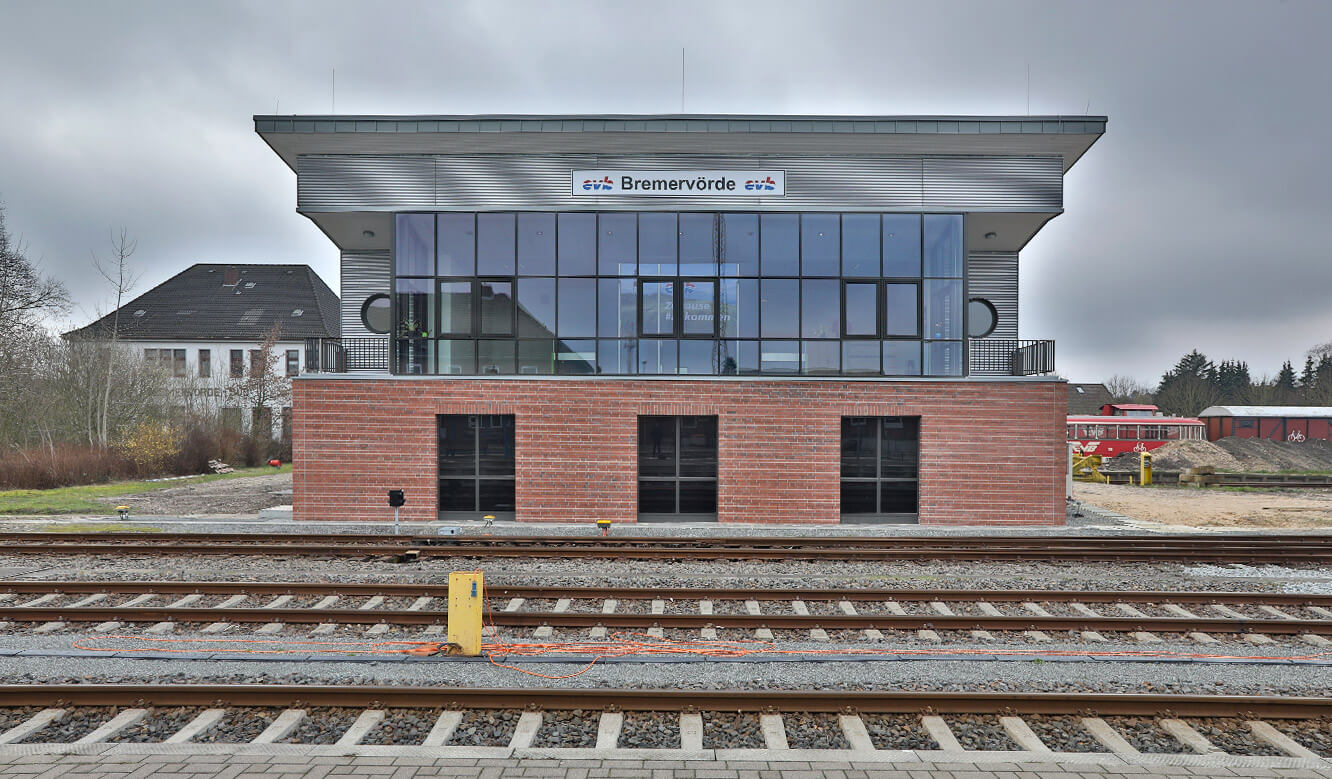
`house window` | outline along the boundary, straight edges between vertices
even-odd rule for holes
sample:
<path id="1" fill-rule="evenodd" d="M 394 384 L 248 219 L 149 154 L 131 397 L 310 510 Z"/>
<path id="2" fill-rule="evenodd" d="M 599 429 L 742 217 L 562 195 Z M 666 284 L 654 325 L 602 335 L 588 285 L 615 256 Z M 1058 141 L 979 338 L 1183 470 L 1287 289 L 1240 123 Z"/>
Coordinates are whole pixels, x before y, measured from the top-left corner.
<path id="1" fill-rule="evenodd" d="M 260 349 L 253 349 L 249 351 L 250 373 L 253 376 L 261 376 L 267 373 L 264 358 L 264 351 Z"/>
<path id="2" fill-rule="evenodd" d="M 240 432 L 242 427 L 241 420 L 241 409 L 233 407 L 224 407 L 220 409 L 222 427 L 227 430 Z"/>
<path id="3" fill-rule="evenodd" d="M 183 378 L 187 375 L 186 349 L 175 349 L 171 350 L 172 372 L 174 377 Z"/>
<path id="4" fill-rule="evenodd" d="M 292 407 L 286 406 L 281 408 L 281 440 L 285 442 L 290 442 L 292 433 Z"/>
<path id="5" fill-rule="evenodd" d="M 640 416 L 638 427 L 638 507 L 640 520 L 663 519 L 678 520 L 684 515 L 699 519 L 715 519 L 717 502 L 717 446 L 718 418 L 714 416 Z"/>
<path id="6" fill-rule="evenodd" d="M 272 423 L 272 409 L 265 406 L 252 408 L 251 417 L 251 435 L 259 439 L 271 439 L 273 426 Z"/>
<path id="7" fill-rule="evenodd" d="M 293 377 L 299 374 L 299 350 L 286 350 L 285 354 L 286 376 Z"/>
<path id="8" fill-rule="evenodd" d="M 230 362 L 230 378 L 242 378 L 244 374 L 243 350 L 237 349 L 231 349 L 229 354 Z"/>
<path id="9" fill-rule="evenodd" d="M 208 349 L 200 349 L 198 353 L 198 374 L 200 378 L 211 378 L 211 351 Z"/>
<path id="10" fill-rule="evenodd" d="M 451 515 L 506 514 L 511 516 L 515 509 L 515 417 L 511 415 L 438 415 L 437 420 L 438 449 L 439 511 Z"/>
<path id="11" fill-rule="evenodd" d="M 843 521 L 885 521 L 916 522 L 918 490 L 919 417 L 842 417 L 841 512 Z"/>

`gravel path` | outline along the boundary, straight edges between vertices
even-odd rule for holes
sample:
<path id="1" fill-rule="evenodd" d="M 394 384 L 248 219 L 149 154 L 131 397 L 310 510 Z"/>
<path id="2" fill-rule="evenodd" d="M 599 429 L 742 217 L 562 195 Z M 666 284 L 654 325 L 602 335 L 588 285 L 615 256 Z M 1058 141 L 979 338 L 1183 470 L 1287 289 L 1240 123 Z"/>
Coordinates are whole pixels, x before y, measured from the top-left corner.
<path id="1" fill-rule="evenodd" d="M 99 498 L 98 501 L 105 504 L 110 514 L 118 504 L 130 506 L 132 516 L 186 516 L 206 514 L 238 515 L 255 514 L 262 509 L 291 504 L 292 474 L 288 472 L 279 474 L 250 476 L 166 488 L 128 495 Z"/>

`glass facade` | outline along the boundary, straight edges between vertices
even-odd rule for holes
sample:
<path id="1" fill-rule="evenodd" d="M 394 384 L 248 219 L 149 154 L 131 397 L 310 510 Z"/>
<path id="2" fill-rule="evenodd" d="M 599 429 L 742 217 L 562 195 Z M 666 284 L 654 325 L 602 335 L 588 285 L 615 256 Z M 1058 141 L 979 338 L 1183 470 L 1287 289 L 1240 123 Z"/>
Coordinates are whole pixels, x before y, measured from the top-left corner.
<path id="1" fill-rule="evenodd" d="M 958 376 L 964 374 L 964 217 L 954 214 L 723 213 L 671 212 L 525 213 L 412 213 L 396 215 L 393 294 L 395 371 L 408 374 L 473 375 L 497 374 Z"/>

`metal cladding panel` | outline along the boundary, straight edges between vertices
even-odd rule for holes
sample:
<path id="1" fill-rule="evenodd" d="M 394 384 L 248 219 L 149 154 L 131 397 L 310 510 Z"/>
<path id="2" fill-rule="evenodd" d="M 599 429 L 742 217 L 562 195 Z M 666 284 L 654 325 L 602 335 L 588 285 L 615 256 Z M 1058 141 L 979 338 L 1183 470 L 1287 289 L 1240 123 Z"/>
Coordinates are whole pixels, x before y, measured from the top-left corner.
<path id="1" fill-rule="evenodd" d="M 986 299 L 995 307 L 998 317 L 995 330 L 987 339 L 1018 339 L 1018 252 L 971 252 L 967 260 L 968 296 Z"/>
<path id="2" fill-rule="evenodd" d="M 361 320 L 361 307 L 370 294 L 389 293 L 391 282 L 390 252 L 386 251 L 360 251 L 356 252 L 343 252 L 341 256 L 341 336 L 349 338 L 379 336 L 365 328 Z"/>
<path id="3" fill-rule="evenodd" d="M 435 196 L 435 159 L 429 156 L 301 156 L 298 161 L 297 207 L 298 211 L 389 210 L 433 207 Z"/>
<path id="4" fill-rule="evenodd" d="M 451 155 L 430 157 L 321 156 L 300 157 L 298 208 L 305 212 L 363 210 L 654 210 L 707 209 L 766 211 L 815 210 L 1051 211 L 1062 208 L 1061 158 L 1057 157 L 943 157 L 887 156 L 829 157 L 657 155 Z M 742 170 L 776 169 L 785 171 L 785 197 L 699 196 L 686 197 L 574 196 L 571 190 L 571 170 L 592 168 L 643 170 L 719 169 Z M 434 175 L 429 185 L 422 179 L 428 167 Z"/>
<path id="5" fill-rule="evenodd" d="M 974 210 L 1027 211 L 1049 211 L 1062 209 L 1063 162 L 1060 157 L 1028 157 L 960 156 L 956 157 L 925 157 L 923 189 L 925 201 L 924 207 L 930 209 L 952 208 L 961 203 Z"/>

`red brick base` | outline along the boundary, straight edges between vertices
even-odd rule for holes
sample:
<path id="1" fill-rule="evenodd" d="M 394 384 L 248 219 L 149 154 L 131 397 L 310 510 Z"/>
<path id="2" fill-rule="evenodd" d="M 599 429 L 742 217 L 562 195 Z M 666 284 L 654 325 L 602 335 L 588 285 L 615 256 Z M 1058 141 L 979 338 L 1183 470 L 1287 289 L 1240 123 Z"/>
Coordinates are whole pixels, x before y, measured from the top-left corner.
<path id="1" fill-rule="evenodd" d="M 298 520 L 390 520 L 385 495 L 389 487 L 407 490 L 403 521 L 436 520 L 436 414 L 514 414 L 516 418 L 516 515 L 519 522 L 635 521 L 637 493 L 636 439 L 638 415 L 718 415 L 718 518 L 720 522 L 838 523 L 841 416 L 921 416 L 919 515 L 922 524 L 1061 525 L 1065 522 L 1065 385 L 1062 381 L 994 380 L 942 381 L 553 379 L 372 378 L 307 376 L 294 381 L 294 515 Z"/>

